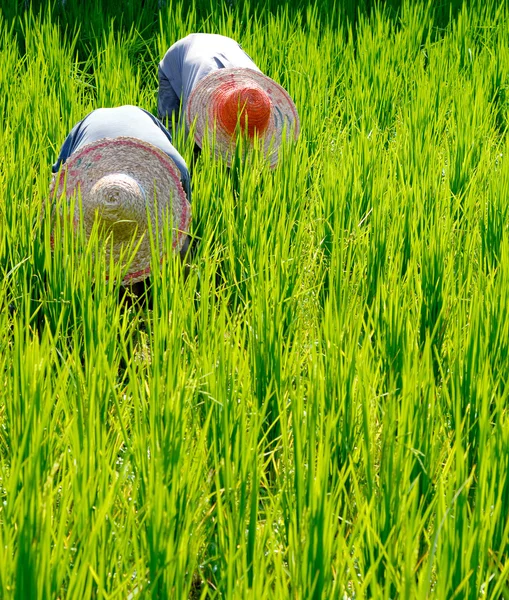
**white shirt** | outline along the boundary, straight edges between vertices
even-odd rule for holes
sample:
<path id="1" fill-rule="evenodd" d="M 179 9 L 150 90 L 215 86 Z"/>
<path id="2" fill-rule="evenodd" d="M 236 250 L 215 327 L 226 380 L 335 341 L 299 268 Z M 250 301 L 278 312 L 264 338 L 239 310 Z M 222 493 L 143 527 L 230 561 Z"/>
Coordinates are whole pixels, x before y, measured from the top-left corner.
<path id="1" fill-rule="evenodd" d="M 215 34 L 195 33 L 187 36 L 171 46 L 159 64 L 159 70 L 158 113 L 163 122 L 168 118 L 168 127 L 171 127 L 173 114 L 178 127 L 185 124 L 185 115 L 188 99 L 193 89 L 197 83 L 212 71 L 225 68 L 246 67 L 257 71 L 261 71 L 235 40 L 224 36 Z"/>

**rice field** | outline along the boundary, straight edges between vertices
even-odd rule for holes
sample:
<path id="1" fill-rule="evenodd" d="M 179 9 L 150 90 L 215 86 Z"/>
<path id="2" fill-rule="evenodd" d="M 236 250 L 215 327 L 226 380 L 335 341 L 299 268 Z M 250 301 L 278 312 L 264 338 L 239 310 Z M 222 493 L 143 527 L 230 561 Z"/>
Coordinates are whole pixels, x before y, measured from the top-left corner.
<path id="1" fill-rule="evenodd" d="M 35 1 L 7 3 L 0 11 L 0 599 L 342 599 L 509 599 L 509 7 L 503 2 L 393 2 L 372 7 L 370 3 L 243 2 L 66 0 L 49 6 Z M 101 241 L 63 225 L 51 251 L 51 223 L 43 215 L 54 160 L 70 128 L 93 109 L 132 103 L 156 114 L 157 63 L 173 42 L 194 30 L 235 37 L 263 71 L 290 91 L 301 116 L 301 134 L 296 144 L 285 146 L 280 166 L 270 171 L 257 150 L 228 170 L 205 149 L 194 164 L 192 144 L 179 136 L 173 142 L 192 168 L 194 253 L 187 273 L 176 260 L 154 261 L 154 276 L 145 301 L 135 305 L 120 293 L 121 266 L 107 265 Z"/>

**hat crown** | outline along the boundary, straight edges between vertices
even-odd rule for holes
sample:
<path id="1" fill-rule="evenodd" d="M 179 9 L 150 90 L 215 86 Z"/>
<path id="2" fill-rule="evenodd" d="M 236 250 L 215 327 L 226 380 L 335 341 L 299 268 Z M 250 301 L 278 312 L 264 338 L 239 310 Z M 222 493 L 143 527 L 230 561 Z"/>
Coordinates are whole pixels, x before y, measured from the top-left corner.
<path id="1" fill-rule="evenodd" d="M 112 173 L 102 177 L 91 187 L 87 208 L 93 218 L 97 212 L 102 220 L 111 224 L 120 221 L 133 221 L 139 224 L 146 222 L 146 193 L 142 186 L 135 178 L 123 173 Z"/>
<path id="2" fill-rule="evenodd" d="M 254 138 L 255 131 L 259 136 L 266 130 L 270 120 L 272 105 L 270 97 L 261 87 L 254 85 L 247 85 L 240 87 L 234 85 L 227 89 L 222 89 L 218 95 L 216 107 L 216 116 L 219 124 L 228 134 L 233 135 L 238 122 L 243 133 L 247 133 L 249 138 Z"/>

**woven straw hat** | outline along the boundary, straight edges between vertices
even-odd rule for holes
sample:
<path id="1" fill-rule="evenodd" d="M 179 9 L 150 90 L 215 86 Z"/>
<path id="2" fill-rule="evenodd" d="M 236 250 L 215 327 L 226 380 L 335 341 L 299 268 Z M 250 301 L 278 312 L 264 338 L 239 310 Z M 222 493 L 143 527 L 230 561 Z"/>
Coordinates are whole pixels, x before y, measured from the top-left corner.
<path id="1" fill-rule="evenodd" d="M 227 68 L 213 71 L 201 80 L 194 88 L 188 100 L 186 111 L 186 122 L 189 129 L 196 118 L 195 141 L 201 148 L 204 135 L 213 134 L 215 123 L 215 156 L 222 156 L 230 166 L 235 147 L 237 122 L 250 140 L 256 135 L 262 139 L 265 152 L 272 168 L 278 162 L 278 151 L 283 139 L 283 131 L 286 125 L 286 137 L 298 136 L 300 125 L 297 110 L 293 101 L 284 88 L 262 73 L 248 68 Z"/>
<path id="2" fill-rule="evenodd" d="M 99 221 L 99 234 L 109 240 L 105 247 L 107 264 L 112 250 L 115 263 L 120 258 L 123 246 L 130 243 L 135 235 L 135 243 L 142 241 L 122 283 L 134 283 L 145 279 L 150 273 L 151 254 L 149 228 L 149 218 L 153 234 L 159 236 L 159 247 L 163 248 L 164 224 L 170 221 L 173 225 L 173 249 L 176 253 L 182 248 L 190 222 L 191 209 L 180 180 L 180 171 L 171 158 L 159 148 L 135 138 L 119 137 L 112 139 L 105 138 L 86 145 L 70 156 L 51 186 L 51 193 L 56 187 L 58 196 L 65 191 L 68 198 L 80 188 L 84 231 L 88 237 L 97 218 Z M 76 202 L 74 221 L 76 227 L 80 217 L 79 206 Z"/>

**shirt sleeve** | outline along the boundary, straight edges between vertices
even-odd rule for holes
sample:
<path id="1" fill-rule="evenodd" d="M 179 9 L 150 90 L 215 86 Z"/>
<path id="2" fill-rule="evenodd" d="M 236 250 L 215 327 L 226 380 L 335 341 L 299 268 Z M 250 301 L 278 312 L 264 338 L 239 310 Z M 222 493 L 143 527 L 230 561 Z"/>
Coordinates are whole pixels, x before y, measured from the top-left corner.
<path id="1" fill-rule="evenodd" d="M 173 146 L 171 134 L 166 127 L 149 112 L 144 109 L 140 109 L 150 117 L 154 123 L 164 134 L 172 146 L 176 155 L 172 156 L 169 152 L 168 154 L 176 164 L 180 171 L 181 175 L 181 183 L 185 192 L 189 202 L 191 203 L 191 186 L 190 175 L 186 165 L 183 159 Z"/>
<path id="2" fill-rule="evenodd" d="M 174 114 L 175 121 L 177 124 L 180 110 L 180 99 L 173 87 L 159 65 L 158 72 L 159 81 L 158 98 L 158 115 L 161 120 L 165 120 L 168 119 L 168 124 L 171 128 L 172 116 Z"/>
<path id="3" fill-rule="evenodd" d="M 78 135 L 82 121 L 76 124 L 68 135 L 63 144 L 56 162 L 52 166 L 52 173 L 57 173 L 59 170 L 62 164 L 64 164 L 69 157 L 73 152 L 76 146 L 77 140 Z"/>
<path id="4" fill-rule="evenodd" d="M 181 173 L 181 183 L 186 194 L 188 200 L 191 205 L 191 185 L 189 171 L 188 173 L 187 169 L 185 173 Z"/>

